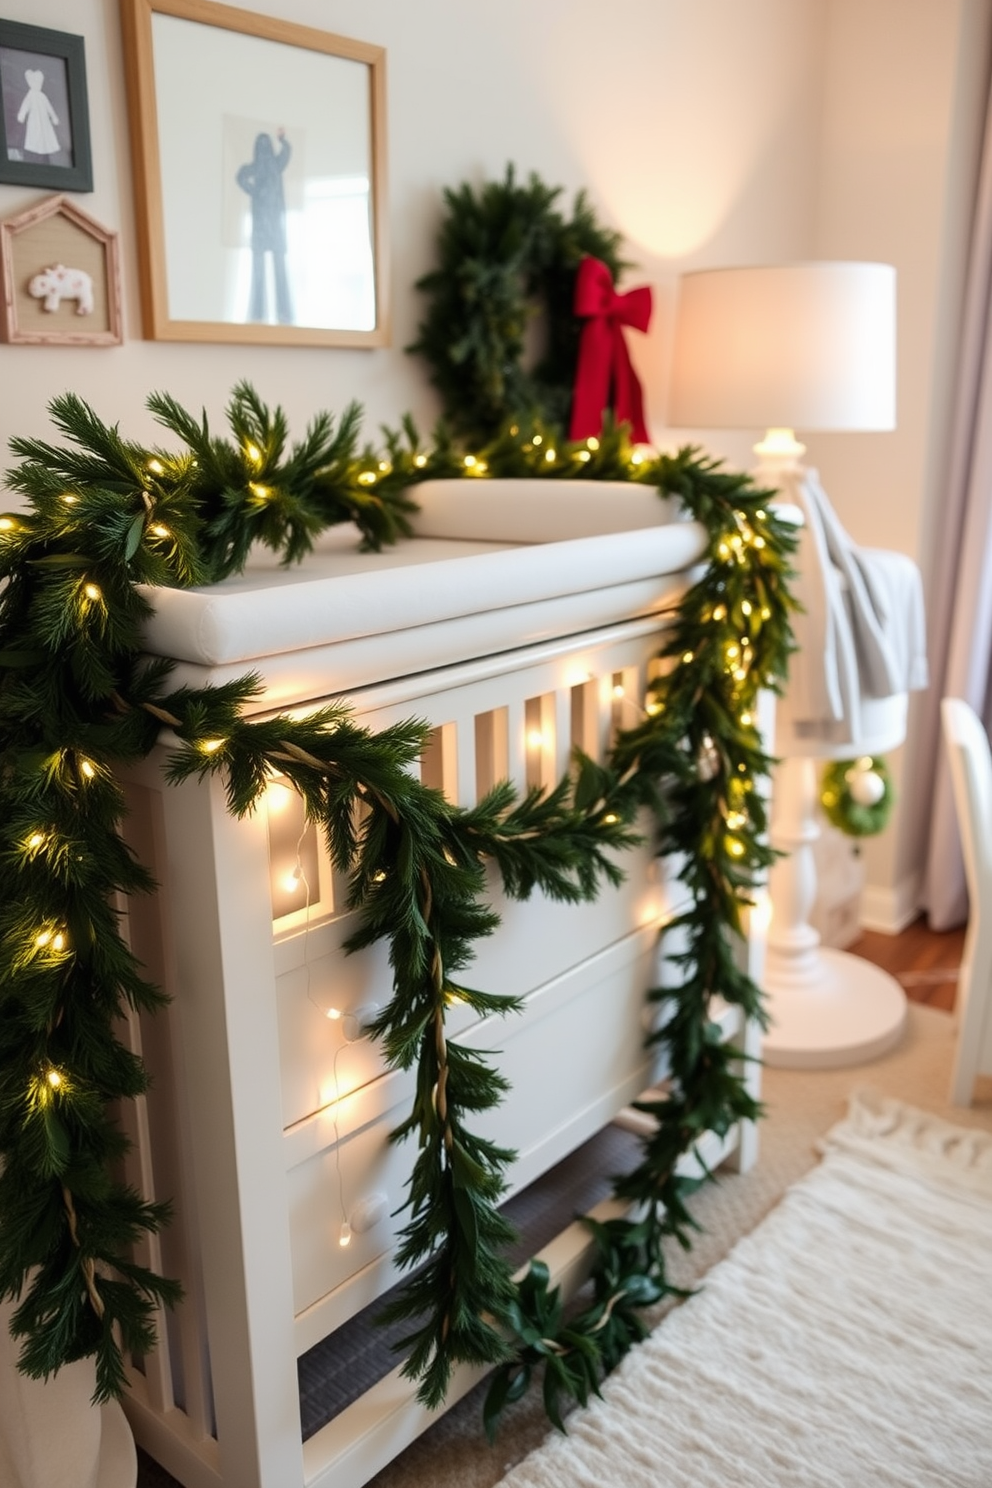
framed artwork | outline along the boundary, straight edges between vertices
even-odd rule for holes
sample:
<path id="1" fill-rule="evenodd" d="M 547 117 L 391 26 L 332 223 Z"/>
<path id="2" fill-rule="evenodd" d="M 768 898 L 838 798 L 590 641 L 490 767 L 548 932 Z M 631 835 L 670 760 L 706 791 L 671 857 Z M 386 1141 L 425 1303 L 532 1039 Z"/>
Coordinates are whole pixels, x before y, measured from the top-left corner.
<path id="1" fill-rule="evenodd" d="M 102 226 L 63 195 L 45 199 L 0 224 L 0 276 L 3 292 L 0 339 L 8 343 L 38 345 L 114 346 L 122 342 L 118 234 Z"/>
<path id="2" fill-rule="evenodd" d="M 150 339 L 334 346 L 382 346 L 388 340 L 384 49 L 205 0 L 121 0 L 128 75 L 144 329 Z"/>
<path id="3" fill-rule="evenodd" d="M 62 191 L 91 192 L 93 185 L 83 37 L 0 19 L 0 182 L 45 187 Z"/>

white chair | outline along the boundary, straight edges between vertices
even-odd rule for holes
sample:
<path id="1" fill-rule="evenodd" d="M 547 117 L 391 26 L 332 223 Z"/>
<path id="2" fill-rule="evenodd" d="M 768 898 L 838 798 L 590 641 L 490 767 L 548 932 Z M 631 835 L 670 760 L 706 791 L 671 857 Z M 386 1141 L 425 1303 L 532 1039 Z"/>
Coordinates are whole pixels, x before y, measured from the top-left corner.
<path id="1" fill-rule="evenodd" d="M 992 752 L 984 727 L 970 706 L 959 698 L 943 698 L 941 706 L 943 733 L 949 756 L 954 799 L 962 843 L 970 906 L 958 991 L 958 1040 L 950 1093 L 951 1104 L 966 1106 L 972 1103 L 975 1078 L 980 1074 L 992 1074 L 992 831 Z"/>

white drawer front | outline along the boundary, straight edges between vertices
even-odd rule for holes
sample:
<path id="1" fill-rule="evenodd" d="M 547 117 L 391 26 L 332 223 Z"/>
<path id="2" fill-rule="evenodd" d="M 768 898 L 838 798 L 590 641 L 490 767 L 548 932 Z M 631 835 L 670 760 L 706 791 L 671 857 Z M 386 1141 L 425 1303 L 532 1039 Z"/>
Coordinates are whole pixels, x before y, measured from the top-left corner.
<path id="1" fill-rule="evenodd" d="M 277 947 L 277 998 L 284 1127 L 294 1125 L 344 1093 L 350 1092 L 385 1072 L 380 1057 L 366 1039 L 342 1048 L 346 1034 L 355 1032 L 348 1019 L 360 1009 L 386 1005 L 392 994 L 392 974 L 384 944 L 350 957 L 339 948 L 355 928 L 356 918 L 349 914 Z M 524 903 L 508 902 L 494 888 L 492 900 L 503 921 L 495 934 L 480 942 L 477 957 L 458 977 L 465 985 L 489 992 L 525 996 L 647 924 L 658 924 L 660 898 L 655 863 L 642 852 L 627 855 L 628 881 L 617 890 L 606 890 L 594 904 L 562 906 L 537 893 Z M 333 1083 L 335 1055 L 337 1059 L 337 1086 Z"/>
<path id="2" fill-rule="evenodd" d="M 513 1086 L 502 1107 L 479 1124 L 479 1129 L 520 1153 L 509 1176 L 511 1192 L 527 1184 L 604 1124 L 652 1080 L 653 1069 L 643 1046 L 643 997 L 653 975 L 656 931 L 652 928 L 635 934 L 536 991 L 521 1015 L 488 1020 L 465 1033 L 465 1042 L 488 1050 Z M 410 1145 L 390 1146 L 387 1135 L 408 1113 L 408 1080 L 391 1076 L 343 1103 L 337 1132 L 332 1107 L 286 1136 L 295 1307 L 298 1315 L 320 1303 L 320 1319 L 310 1319 L 301 1347 L 308 1346 L 378 1295 L 394 1280 L 387 1256 L 403 1216 L 392 1217 L 405 1198 L 404 1184 L 415 1153 Z M 352 1220 L 355 1205 L 379 1193 L 385 1198 L 380 1219 L 372 1228 L 360 1232 L 353 1223 L 348 1247 L 340 1246 L 341 1225 Z M 339 1075 L 354 1050 L 350 1047 L 339 1058 Z"/>

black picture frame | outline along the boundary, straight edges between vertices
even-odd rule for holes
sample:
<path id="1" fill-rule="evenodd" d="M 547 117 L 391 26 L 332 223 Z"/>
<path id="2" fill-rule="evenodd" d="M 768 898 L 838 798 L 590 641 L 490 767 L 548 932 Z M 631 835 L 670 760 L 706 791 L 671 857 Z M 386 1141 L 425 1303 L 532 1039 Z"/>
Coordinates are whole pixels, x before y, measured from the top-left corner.
<path id="1" fill-rule="evenodd" d="M 43 187 L 58 191 L 88 192 L 93 190 L 84 37 L 0 18 L 0 179 L 2 183 Z M 41 82 L 26 78 L 27 73 L 42 74 Z"/>

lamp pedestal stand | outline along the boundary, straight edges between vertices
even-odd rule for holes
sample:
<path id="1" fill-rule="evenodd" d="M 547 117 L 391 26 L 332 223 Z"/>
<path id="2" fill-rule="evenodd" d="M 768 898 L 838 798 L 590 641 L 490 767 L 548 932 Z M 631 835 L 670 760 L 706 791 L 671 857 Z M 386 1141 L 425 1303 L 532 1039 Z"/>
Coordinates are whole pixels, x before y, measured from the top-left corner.
<path id="1" fill-rule="evenodd" d="M 809 921 L 818 888 L 813 846 L 820 835 L 818 816 L 818 770 L 822 760 L 887 754 L 905 741 L 908 695 L 861 700 L 861 726 L 857 741 L 839 745 L 820 738 L 800 736 L 793 725 L 788 691 L 776 707 L 775 750 L 782 758 L 775 772 L 770 835 L 772 846 L 787 855 L 774 862 L 768 879 L 771 911 L 763 986 L 770 1025 L 762 1040 L 762 1057 L 769 1066 L 806 1069 L 839 1068 L 870 1061 L 893 1047 L 902 1037 L 906 1020 L 906 997 L 897 980 L 861 957 L 821 945 L 819 934 Z M 755 448 L 757 484 L 782 493 L 795 493 L 797 479 L 802 482 L 804 446 L 789 428 L 772 428 Z M 803 518 L 782 494 L 774 498 L 782 516 Z M 805 664 L 801 653 L 794 658 L 793 666 Z"/>
<path id="2" fill-rule="evenodd" d="M 816 871 L 812 848 L 821 831 L 817 822 L 817 761 L 813 757 L 797 755 L 784 759 L 776 771 L 771 832 L 772 845 L 790 855 L 772 865 L 769 887 L 773 912 L 768 938 L 764 985 L 771 1025 L 763 1040 L 762 1055 L 767 1065 L 807 1069 L 844 1067 L 872 1060 L 894 1046 L 902 1036 L 906 1018 L 906 995 L 893 977 L 858 956 L 821 946 L 819 934 L 808 921 L 816 896 Z"/>

